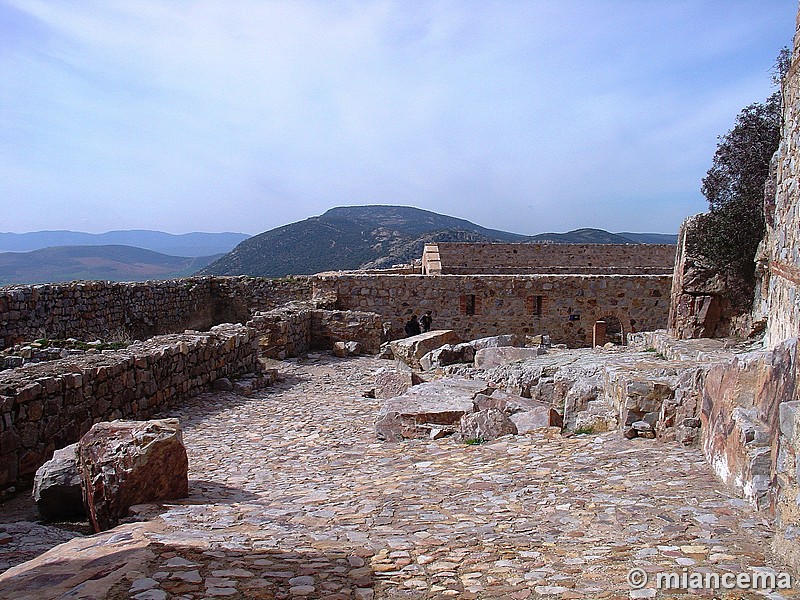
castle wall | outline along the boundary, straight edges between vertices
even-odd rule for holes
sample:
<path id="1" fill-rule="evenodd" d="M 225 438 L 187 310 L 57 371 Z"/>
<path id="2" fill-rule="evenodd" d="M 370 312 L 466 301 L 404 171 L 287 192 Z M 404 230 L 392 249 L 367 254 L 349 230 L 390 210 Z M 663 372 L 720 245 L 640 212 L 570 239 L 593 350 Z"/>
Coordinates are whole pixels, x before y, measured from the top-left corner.
<path id="1" fill-rule="evenodd" d="M 198 277 L 173 280 L 128 283 L 96 281 L 59 284 L 23 285 L 0 288 L 0 348 L 39 338 L 62 339 L 72 337 L 85 340 L 119 338 L 142 339 L 156 335 L 189 329 L 204 330 L 222 322 L 245 322 L 254 309 L 269 310 L 290 301 L 308 300 L 312 289 L 308 278 L 275 280 L 245 277 Z"/>
<path id="2" fill-rule="evenodd" d="M 205 391 L 215 379 L 256 371 L 260 368 L 254 330 L 241 325 L 226 324 L 212 328 L 210 332 L 159 336 L 119 351 L 48 362 L 0 372 L 0 488 L 15 483 L 19 477 L 32 475 L 40 465 L 52 456 L 53 451 L 76 441 L 95 423 L 123 418 L 144 419 L 172 405 L 180 398 Z"/>
<path id="3" fill-rule="evenodd" d="M 798 199 L 800 180 L 800 101 L 800 51 L 796 38 L 792 63 L 783 87 L 784 119 L 781 142 L 778 153 L 777 176 L 777 185 L 774 205 L 767 203 L 765 210 L 767 221 L 767 235 L 766 244 L 769 250 L 769 282 L 767 286 L 768 345 L 772 348 L 786 338 L 800 336 L 800 203 Z"/>
<path id="4" fill-rule="evenodd" d="M 516 244 L 443 242 L 426 245 L 422 261 L 426 274 L 634 274 L 672 274 L 675 257 L 675 245 L 625 244 Z"/>
<path id="5" fill-rule="evenodd" d="M 314 296 L 336 296 L 338 309 L 374 312 L 391 325 L 394 337 L 402 337 L 403 326 L 411 314 L 432 310 L 434 329 L 454 329 L 463 339 L 474 339 L 487 336 L 510 333 L 535 335 L 549 334 L 553 342 L 576 347 L 590 345 L 594 322 L 610 315 L 619 319 L 625 334 L 635 331 L 664 328 L 667 320 L 671 275 L 654 276 L 538 275 L 519 276 L 497 275 L 473 276 L 466 275 L 406 276 L 368 274 L 345 272 L 336 274 L 321 274 L 314 278 Z"/>

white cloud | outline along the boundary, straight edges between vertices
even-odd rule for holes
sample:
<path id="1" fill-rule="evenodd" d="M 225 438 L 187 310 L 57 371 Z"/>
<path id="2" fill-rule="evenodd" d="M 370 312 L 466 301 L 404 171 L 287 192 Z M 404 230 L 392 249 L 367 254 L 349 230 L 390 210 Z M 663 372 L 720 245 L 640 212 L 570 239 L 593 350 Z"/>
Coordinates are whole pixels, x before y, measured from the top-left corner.
<path id="1" fill-rule="evenodd" d="M 682 217 L 702 208 L 698 182 L 710 161 L 716 137 L 729 128 L 738 109 L 769 94 L 769 63 L 793 31 L 794 2 L 780 0 L 758 7 L 749 2 L 477 2 L 170 2 L 148 1 L 59 3 L 15 0 L 7 5 L 36 38 L 1 54 L 0 92 L 12 98 L 0 113 L 0 151 L 15 182 L 0 185 L 2 195 L 13 200 L 16 229 L 68 227 L 71 218 L 106 207 L 93 229 L 146 227 L 177 231 L 223 229 L 256 232 L 320 213 L 334 205 L 400 202 L 468 218 L 484 225 L 528 233 L 584 226 L 675 231 Z"/>

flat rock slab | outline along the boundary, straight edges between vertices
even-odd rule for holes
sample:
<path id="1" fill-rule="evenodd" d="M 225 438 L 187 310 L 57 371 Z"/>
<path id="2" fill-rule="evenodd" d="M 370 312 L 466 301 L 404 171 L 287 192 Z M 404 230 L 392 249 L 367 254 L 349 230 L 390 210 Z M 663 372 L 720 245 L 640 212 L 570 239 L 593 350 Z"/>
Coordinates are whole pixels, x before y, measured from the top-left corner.
<path id="1" fill-rule="evenodd" d="M 441 379 L 412 387 L 403 395 L 388 399 L 378 413 L 375 424 L 375 430 L 379 439 L 395 441 L 411 438 L 425 438 L 430 436 L 433 429 L 446 429 L 455 431 L 462 416 L 474 412 L 474 400 L 477 395 L 488 393 L 491 389 L 486 382 L 461 379 Z"/>
<path id="2" fill-rule="evenodd" d="M 17 600 L 41 600 L 53 598 L 76 598 L 95 599 L 106 598 L 110 589 L 116 584 L 127 577 L 129 573 L 143 570 L 156 557 L 151 548 L 151 542 L 145 535 L 145 531 L 153 528 L 152 524 L 136 523 L 122 526 L 102 534 L 76 538 L 58 546 L 34 559 L 11 568 L 0 575 L 0 598 L 13 598 Z"/>
<path id="3" fill-rule="evenodd" d="M 461 340 L 457 334 L 452 330 L 435 330 L 399 340 L 394 340 L 389 344 L 395 358 L 405 363 L 413 368 L 421 368 L 420 359 L 429 352 L 446 344 L 458 344 Z"/>
<path id="4" fill-rule="evenodd" d="M 509 346 L 503 346 L 501 347 L 488 347 L 477 350 L 475 357 L 475 368 L 480 369 L 488 369 L 515 362 L 537 357 L 547 353 L 544 349 L 539 347 L 533 348 L 521 348 Z"/>

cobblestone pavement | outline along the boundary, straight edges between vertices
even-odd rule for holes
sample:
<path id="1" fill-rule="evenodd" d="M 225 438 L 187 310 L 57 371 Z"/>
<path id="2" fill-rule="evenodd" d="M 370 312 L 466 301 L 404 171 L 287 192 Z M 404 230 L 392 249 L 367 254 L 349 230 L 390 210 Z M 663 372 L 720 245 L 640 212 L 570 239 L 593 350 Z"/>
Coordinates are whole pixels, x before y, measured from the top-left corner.
<path id="1" fill-rule="evenodd" d="M 510 437 L 474 447 L 448 440 L 387 443 L 375 439 L 371 423 L 381 401 L 361 396 L 372 384 L 375 371 L 388 363 L 374 359 L 312 358 L 282 364 L 285 381 L 251 399 L 219 394 L 196 397 L 171 414 L 182 419 L 190 458 L 193 499 L 161 515 L 170 530 L 156 537 L 166 548 L 156 571 L 134 585 L 151 590 L 140 598 L 157 598 L 159 589 L 190 598 L 221 596 L 263 598 L 609 598 L 632 597 L 626 576 L 633 566 L 648 572 L 768 573 L 782 569 L 766 557 L 771 532 L 765 515 L 755 513 L 718 484 L 698 450 L 646 440 L 627 441 L 617 434 L 565 438 L 556 433 Z M 645 589 L 632 596 L 649 598 L 653 590 Z M 783 591 L 771 597 L 799 597 Z M 751 597 L 741 591 L 728 597 Z"/>
<path id="2" fill-rule="evenodd" d="M 698 450 L 647 440 L 627 441 L 617 433 L 566 438 L 554 432 L 504 438 L 474 447 L 448 440 L 389 443 L 377 441 L 371 424 L 381 401 L 364 397 L 377 369 L 390 363 L 371 358 L 343 359 L 315 355 L 280 365 L 284 380 L 250 398 L 227 394 L 207 394 L 188 400 L 169 415 L 181 418 L 190 462 L 190 499 L 167 506 L 147 532 L 153 554 L 143 567 L 128 572 L 107 597 L 143 600 L 218 598 L 412 599 L 435 598 L 474 599 L 682 597 L 681 591 L 656 592 L 652 583 L 657 572 L 759 575 L 765 579 L 784 570 L 767 555 L 771 532 L 766 515 L 755 513 L 717 482 Z M 694 590 L 692 596 L 736 598 L 800 598 L 792 589 L 768 593 Z M 633 590 L 625 577 L 634 566 L 650 575 L 651 583 L 642 590 Z"/>

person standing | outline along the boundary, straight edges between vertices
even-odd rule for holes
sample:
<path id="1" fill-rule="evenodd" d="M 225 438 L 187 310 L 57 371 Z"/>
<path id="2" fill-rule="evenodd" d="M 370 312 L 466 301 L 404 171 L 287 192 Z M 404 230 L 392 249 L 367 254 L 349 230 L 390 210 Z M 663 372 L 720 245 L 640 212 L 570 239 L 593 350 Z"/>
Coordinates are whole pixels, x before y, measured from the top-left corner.
<path id="1" fill-rule="evenodd" d="M 421 334 L 420 323 L 416 314 L 412 314 L 411 318 L 409 320 L 405 325 L 404 329 L 407 337 L 410 337 Z"/>
<path id="2" fill-rule="evenodd" d="M 422 332 L 426 332 L 430 331 L 432 323 L 432 311 L 428 310 L 420 319 L 420 323 Z"/>

